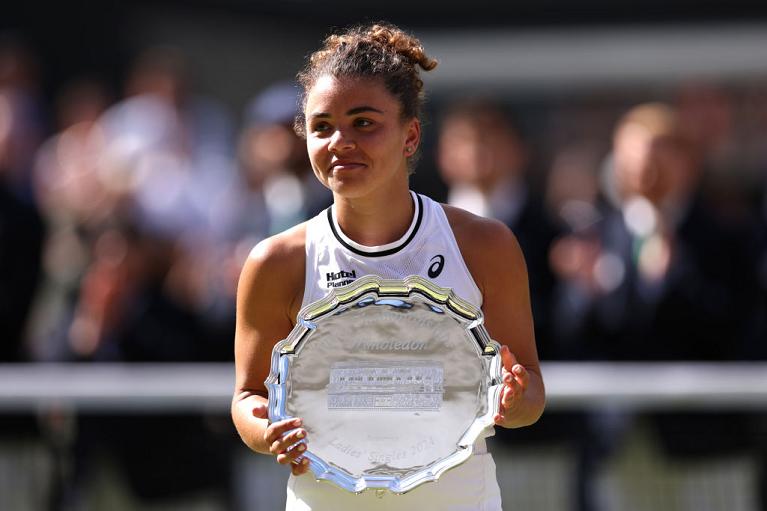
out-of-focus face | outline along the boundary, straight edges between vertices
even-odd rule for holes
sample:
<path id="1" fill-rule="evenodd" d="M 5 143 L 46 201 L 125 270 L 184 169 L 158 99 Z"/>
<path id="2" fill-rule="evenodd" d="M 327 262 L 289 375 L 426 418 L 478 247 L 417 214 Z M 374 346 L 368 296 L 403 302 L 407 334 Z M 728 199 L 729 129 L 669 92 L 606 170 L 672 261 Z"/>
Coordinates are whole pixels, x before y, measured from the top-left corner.
<path id="1" fill-rule="evenodd" d="M 477 181 L 490 170 L 490 166 L 484 161 L 489 152 L 483 146 L 481 133 L 477 125 L 467 120 L 453 119 L 442 126 L 439 138 L 439 149 L 438 158 L 440 170 L 448 184 L 468 183 Z"/>
<path id="2" fill-rule="evenodd" d="M 401 107 L 397 99 L 388 92 L 381 81 L 324 75 L 319 78 L 308 92 L 305 109 L 307 148 L 313 169 L 319 180 L 337 196 L 348 198 L 360 198 L 376 193 L 386 193 L 407 184 L 407 158 L 414 153 L 420 139 L 420 124 L 416 118 L 403 121 L 401 117 Z"/>
<path id="3" fill-rule="evenodd" d="M 681 194 L 692 177 L 690 158 L 679 145 L 666 138 L 655 136 L 644 127 L 634 123 L 629 123 L 619 128 L 614 141 L 614 151 L 616 178 L 621 193 L 625 196 L 639 195 L 656 204 L 668 198 L 673 194 Z"/>
<path id="4" fill-rule="evenodd" d="M 481 115 L 471 118 L 457 117 L 449 120 L 442 126 L 439 138 L 438 161 L 441 174 L 449 186 L 462 184 L 475 186 L 483 190 L 490 190 L 503 177 L 520 173 L 524 165 L 525 155 L 521 143 L 515 133 L 501 123 L 495 122 L 494 116 Z"/>
<path id="5" fill-rule="evenodd" d="M 253 126 L 244 130 L 240 141 L 240 155 L 247 180 L 253 186 L 260 186 L 266 178 L 286 172 L 292 172 L 302 177 L 308 170 L 308 165 L 305 145 L 303 140 L 295 134 L 292 128 L 285 124 L 269 124 L 261 126 Z"/>

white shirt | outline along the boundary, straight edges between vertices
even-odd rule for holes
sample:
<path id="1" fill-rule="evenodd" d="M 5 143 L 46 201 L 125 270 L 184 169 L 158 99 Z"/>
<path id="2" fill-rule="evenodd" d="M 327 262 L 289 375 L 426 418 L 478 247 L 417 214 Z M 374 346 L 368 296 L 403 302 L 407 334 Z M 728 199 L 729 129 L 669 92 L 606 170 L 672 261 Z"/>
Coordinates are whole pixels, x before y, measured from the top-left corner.
<path id="1" fill-rule="evenodd" d="M 336 221 L 333 206 L 307 222 L 306 236 L 306 271 L 303 307 L 322 298 L 332 289 L 348 284 L 365 275 L 377 275 L 384 278 L 398 279 L 413 275 L 419 275 L 429 279 L 439 286 L 451 288 L 460 297 L 478 308 L 482 306 L 482 296 L 462 257 L 456 240 L 442 206 L 427 197 L 411 192 L 415 207 L 414 216 L 408 229 L 399 240 L 385 245 L 372 247 L 358 244 L 345 235 Z M 495 465 L 482 437 L 475 443 L 473 456 L 461 465 L 444 473 L 438 482 L 424 484 L 403 495 L 386 494 L 379 498 L 373 490 L 357 495 L 342 490 L 327 482 L 316 482 L 310 473 L 298 477 L 290 476 L 286 509 L 290 511 L 406 510 L 497 511 L 501 509 L 500 491 L 495 478 Z M 492 428 L 486 431 L 486 437 L 493 433 Z"/>
<path id="2" fill-rule="evenodd" d="M 450 288 L 460 297 L 478 308 L 482 306 L 482 296 L 463 259 L 445 213 L 441 205 L 427 197 L 411 192 L 415 207 L 414 216 L 406 233 L 398 240 L 385 245 L 371 247 L 358 244 L 345 235 L 336 220 L 332 206 L 308 222 L 306 234 L 306 276 L 303 306 L 323 298 L 332 288 L 350 283 L 364 275 L 375 275 L 389 279 L 400 279 L 412 275 L 419 275 L 432 281 L 439 286 Z"/>

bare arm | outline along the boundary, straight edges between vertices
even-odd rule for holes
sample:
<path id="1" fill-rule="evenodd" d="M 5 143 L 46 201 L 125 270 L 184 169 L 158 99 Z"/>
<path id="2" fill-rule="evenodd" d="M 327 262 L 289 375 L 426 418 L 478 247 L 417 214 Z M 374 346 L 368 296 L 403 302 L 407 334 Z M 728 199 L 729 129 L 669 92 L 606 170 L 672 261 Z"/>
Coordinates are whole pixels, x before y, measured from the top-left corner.
<path id="1" fill-rule="evenodd" d="M 306 433 L 300 426 L 300 419 L 270 424 L 267 417 L 267 394 L 264 382 L 269 373 L 272 349 L 277 342 L 289 335 L 302 298 L 304 279 L 303 229 L 300 227 L 262 242 L 253 250 L 243 268 L 239 281 L 237 299 L 237 319 L 235 335 L 235 356 L 236 382 L 231 411 L 233 422 L 244 443 L 253 450 L 260 453 L 276 455 L 279 463 L 288 464 L 294 461 L 305 448 L 290 449 L 296 442 L 304 438 Z M 291 465 L 295 474 L 306 472 L 305 466 Z"/>
<path id="2" fill-rule="evenodd" d="M 502 345 L 503 374 L 505 386 L 502 393 L 500 410 L 495 419 L 496 424 L 509 428 L 515 428 L 534 424 L 542 414 L 545 404 L 545 391 L 535 341 L 526 266 L 521 250 L 515 237 L 507 227 L 499 222 L 478 217 L 457 209 L 445 206 L 446 211 L 465 261 L 483 296 L 483 310 L 486 326 L 492 338 Z"/>

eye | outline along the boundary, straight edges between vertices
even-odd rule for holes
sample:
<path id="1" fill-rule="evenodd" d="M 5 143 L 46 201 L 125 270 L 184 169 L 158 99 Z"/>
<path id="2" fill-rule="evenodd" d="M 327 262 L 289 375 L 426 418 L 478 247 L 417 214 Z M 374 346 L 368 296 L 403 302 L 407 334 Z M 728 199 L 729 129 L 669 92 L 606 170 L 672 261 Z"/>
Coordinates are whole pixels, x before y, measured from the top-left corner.
<path id="1" fill-rule="evenodd" d="M 311 130 L 311 132 L 321 134 L 329 132 L 330 128 L 330 127 L 329 123 L 325 122 L 317 122 L 315 123 L 314 123 L 310 126 Z"/>
<path id="2" fill-rule="evenodd" d="M 361 128 L 366 128 L 371 126 L 375 123 L 371 120 L 366 118 L 356 118 L 354 122 L 354 126 Z"/>

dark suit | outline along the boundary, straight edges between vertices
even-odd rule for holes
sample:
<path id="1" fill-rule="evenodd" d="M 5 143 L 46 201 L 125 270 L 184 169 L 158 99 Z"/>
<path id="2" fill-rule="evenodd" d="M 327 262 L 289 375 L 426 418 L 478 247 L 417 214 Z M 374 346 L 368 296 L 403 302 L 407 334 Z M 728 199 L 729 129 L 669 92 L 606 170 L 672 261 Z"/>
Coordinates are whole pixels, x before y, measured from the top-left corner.
<path id="1" fill-rule="evenodd" d="M 530 193 L 525 197 L 521 208 L 513 218 L 502 219 L 515 235 L 521 247 L 527 267 L 537 346 L 540 359 L 548 360 L 561 358 L 561 354 L 557 352 L 550 340 L 550 305 L 554 282 L 554 278 L 548 263 L 548 255 L 550 247 L 557 234 L 557 229 L 547 214 L 541 201 L 535 196 Z"/>
<path id="2" fill-rule="evenodd" d="M 558 282 L 555 323 L 560 329 L 556 340 L 567 348 L 571 357 L 586 360 L 637 361 L 678 361 L 695 360 L 722 361 L 735 359 L 742 348 L 746 334 L 750 302 L 754 295 L 753 275 L 743 236 L 721 224 L 696 198 L 677 221 L 673 235 L 672 254 L 667 273 L 661 281 L 653 283 L 641 277 L 635 261 L 639 242 L 627 228 L 622 212 L 602 204 L 602 220 L 595 226 L 592 235 L 599 240 L 604 251 L 612 254 L 622 265 L 623 277 L 615 288 L 600 296 L 579 291 L 574 283 Z M 652 413 L 648 419 L 664 452 L 670 456 L 688 458 L 738 452 L 748 449 L 747 416 L 736 413 Z M 597 413 L 584 434 L 593 446 L 582 451 L 581 468 L 586 474 L 598 468 L 625 431 L 620 429 L 607 434 L 602 419 Z M 584 494 L 584 508 L 590 508 L 589 496 Z"/>
<path id="3" fill-rule="evenodd" d="M 43 223 L 36 209 L 30 204 L 25 203 L 0 184 L 0 362 L 13 362 L 22 360 L 22 338 L 31 305 L 36 293 L 41 271 L 41 258 L 44 233 Z"/>
<path id="4" fill-rule="evenodd" d="M 573 349 L 581 359 L 650 361 L 675 360 L 733 360 L 742 350 L 748 322 L 746 318 L 755 295 L 753 273 L 743 236 L 726 228 L 696 200 L 692 202 L 677 224 L 673 236 L 671 261 L 664 279 L 653 283 L 640 276 L 635 260 L 639 241 L 628 231 L 622 212 L 604 208 L 604 216 L 598 227 L 598 235 L 604 251 L 618 256 L 625 275 L 615 288 L 604 294 L 585 299 L 588 303 L 561 320 L 572 327 L 569 334 L 577 345 Z"/>

